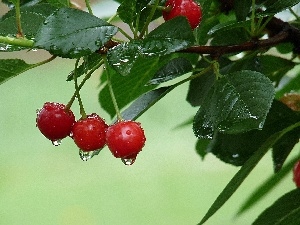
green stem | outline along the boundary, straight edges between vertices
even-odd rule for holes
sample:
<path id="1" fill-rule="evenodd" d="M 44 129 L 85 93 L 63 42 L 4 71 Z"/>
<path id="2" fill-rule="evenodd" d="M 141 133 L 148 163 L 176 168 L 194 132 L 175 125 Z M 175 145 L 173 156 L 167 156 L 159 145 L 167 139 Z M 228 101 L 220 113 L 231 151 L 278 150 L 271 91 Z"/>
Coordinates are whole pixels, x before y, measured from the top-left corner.
<path id="1" fill-rule="evenodd" d="M 132 36 L 131 38 L 124 30 L 119 27 L 118 28 L 119 32 L 125 36 L 128 40 L 132 40 Z"/>
<path id="2" fill-rule="evenodd" d="M 296 14 L 292 8 L 289 8 L 289 10 L 291 13 L 296 19 L 296 20 L 300 20 L 299 14 L 298 16 L 297 13 Z"/>
<path id="3" fill-rule="evenodd" d="M 91 8 L 89 0 L 85 0 L 85 3 L 87 8 L 89 12 L 89 13 L 93 15 L 92 8 Z"/>
<path id="4" fill-rule="evenodd" d="M 107 21 L 109 24 L 118 14 L 119 13 L 115 13 L 114 15 L 110 17 Z"/>
<path id="5" fill-rule="evenodd" d="M 51 57 L 43 61 L 33 64 L 33 67 L 31 68 L 37 67 L 50 62 L 56 58 L 56 56 L 51 56 Z"/>
<path id="6" fill-rule="evenodd" d="M 155 0 L 155 2 L 152 9 L 151 10 L 149 16 L 148 16 L 145 24 L 141 32 L 140 33 L 139 38 L 142 38 L 146 32 L 150 23 L 151 22 L 157 8 L 159 4 L 159 0 Z"/>
<path id="7" fill-rule="evenodd" d="M 17 33 L 17 37 L 24 37 L 22 30 L 21 21 L 20 5 L 20 0 L 17 0 L 15 6 L 16 15 L 16 19 L 17 31 L 18 31 Z"/>
<path id="8" fill-rule="evenodd" d="M 15 46 L 31 48 L 34 46 L 34 41 L 26 39 L 27 38 L 16 38 L 5 36 L 0 36 L 0 43 L 2 43 Z"/>
<path id="9" fill-rule="evenodd" d="M 255 0 L 252 0 L 252 5 L 251 20 L 251 35 L 254 36 L 255 36 L 255 32 L 256 28 L 255 23 Z"/>
<path id="10" fill-rule="evenodd" d="M 85 83 L 91 76 L 95 71 L 96 70 L 103 64 L 103 63 L 102 59 L 98 64 L 91 69 L 89 73 L 86 74 L 86 75 L 78 86 L 77 90 L 80 91 L 82 87 L 83 87 Z M 74 101 L 77 95 L 76 90 L 68 103 L 67 102 L 66 108 L 70 108 Z"/>
<path id="11" fill-rule="evenodd" d="M 80 94 L 80 90 L 78 84 L 77 75 L 77 71 L 78 65 L 80 58 L 78 58 L 75 63 L 74 75 L 73 76 L 75 87 L 75 93 L 79 104 L 81 117 L 83 119 L 87 117 L 87 115 L 86 115 L 82 100 Z"/>
<path id="12" fill-rule="evenodd" d="M 173 85 L 172 86 L 173 90 L 176 86 L 177 87 L 185 83 L 186 82 L 187 82 L 199 77 L 208 72 L 212 69 L 212 65 L 214 64 L 211 64 L 211 65 L 207 67 L 198 73 L 194 74 L 190 76 L 185 79 L 182 80 L 178 82 Z"/>
<path id="13" fill-rule="evenodd" d="M 267 24 L 271 21 L 273 17 L 270 17 L 267 19 L 266 20 L 260 27 L 258 31 L 258 34 L 260 34 L 265 28 Z"/>
<path id="14" fill-rule="evenodd" d="M 104 62 L 104 64 L 106 68 L 107 79 L 107 83 L 109 90 L 113 105 L 115 109 L 118 121 L 122 121 L 123 119 L 121 115 L 120 110 L 118 106 L 117 102 L 112 86 L 111 82 L 111 78 L 109 68 L 108 62 L 106 56 L 103 56 Z"/>
<path id="15" fill-rule="evenodd" d="M 164 11 L 167 12 L 171 11 L 172 7 L 170 6 L 165 7 L 167 6 L 157 6 L 150 4 L 152 5 L 147 5 L 148 8 L 156 8 L 156 10 Z"/>

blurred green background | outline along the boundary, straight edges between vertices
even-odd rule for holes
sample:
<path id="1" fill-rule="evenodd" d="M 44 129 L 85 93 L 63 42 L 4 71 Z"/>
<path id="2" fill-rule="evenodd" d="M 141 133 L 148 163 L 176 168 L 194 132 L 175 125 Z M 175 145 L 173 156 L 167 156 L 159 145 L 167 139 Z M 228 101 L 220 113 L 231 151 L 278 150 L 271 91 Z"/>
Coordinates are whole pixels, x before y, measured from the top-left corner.
<path id="1" fill-rule="evenodd" d="M 46 100 L 67 103 L 74 91 L 73 83 L 65 81 L 68 74 L 73 68 L 74 60 L 57 59 L 49 64 L 36 68 L 8 81 L 0 86 L 0 147 L 0 224 L 11 225 L 100 225 L 154 225 L 174 225 L 197 224 L 226 184 L 239 169 L 223 163 L 210 154 L 202 161 L 193 148 L 196 141 L 190 125 L 176 130 L 178 124 L 190 118 L 197 110 L 185 102 L 187 85 L 182 86 L 168 95 L 137 120 L 143 124 L 147 138 L 146 145 L 133 166 L 126 166 L 118 159 L 114 158 L 107 148 L 94 158 L 87 162 L 80 161 L 76 145 L 69 139 L 64 140 L 61 146 L 56 147 L 43 137 L 35 125 L 36 111 Z M 267 154 L 235 194 L 214 217 L 207 221 L 206 225 L 241 225 L 250 224 L 263 209 L 273 203 L 277 197 L 294 188 L 291 174 L 255 207 L 239 217 L 235 217 L 236 212 L 247 196 L 272 173 L 271 155 Z M 95 73 L 82 90 L 82 96 L 87 113 L 95 112 L 103 116 L 109 124 L 110 118 L 100 107 L 98 102 L 99 82 L 99 74 Z M 30 64 L 48 56 L 43 52 L 29 52 L 0 53 L 0 58 L 24 58 Z M 78 108 L 76 104 L 71 108 L 79 118 Z M 293 154 L 299 153 L 299 146 Z"/>

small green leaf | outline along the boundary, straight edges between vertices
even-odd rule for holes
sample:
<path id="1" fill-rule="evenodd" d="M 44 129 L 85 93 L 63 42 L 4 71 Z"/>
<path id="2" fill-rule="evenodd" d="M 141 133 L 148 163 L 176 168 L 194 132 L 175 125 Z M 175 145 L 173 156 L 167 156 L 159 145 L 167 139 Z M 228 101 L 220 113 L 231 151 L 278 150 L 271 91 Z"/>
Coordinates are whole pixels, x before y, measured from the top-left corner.
<path id="1" fill-rule="evenodd" d="M 291 7 L 299 3 L 300 1 L 300 0 L 278 0 L 276 1 L 272 0 L 268 0 L 265 4 L 266 8 L 266 10 L 258 15 L 264 15 L 262 16 L 269 15 L 273 15 Z"/>
<path id="2" fill-rule="evenodd" d="M 83 57 L 83 61 L 81 65 L 77 68 L 77 78 L 85 74 L 90 70 L 97 66 L 102 59 L 101 55 L 96 53 L 94 53 Z M 74 71 L 75 70 L 71 71 L 67 78 L 67 81 L 70 81 L 74 79 Z"/>
<path id="3" fill-rule="evenodd" d="M 300 188 L 293 190 L 288 193 L 284 195 L 276 201 L 268 208 L 257 218 L 253 224 L 254 225 L 299 225 L 300 223 Z"/>
<path id="4" fill-rule="evenodd" d="M 61 8 L 45 20 L 44 24 L 38 32 L 36 38 L 35 47 L 47 50 L 54 55 L 69 58 L 76 58 L 93 53 L 100 48 L 116 34 L 118 30 L 116 27 L 86 12 L 80 10 L 68 8 Z"/>
<path id="5" fill-rule="evenodd" d="M 299 160 L 300 156 L 300 155 L 297 155 L 285 165 L 284 166 L 278 173 L 274 174 L 273 174 L 267 179 L 258 187 L 254 190 L 252 194 L 248 195 L 245 201 L 241 206 L 237 214 L 238 215 L 242 214 L 253 206 L 264 197 L 268 193 L 273 189 L 277 187 L 278 183 L 284 179 L 282 178 L 284 178 L 291 173 L 292 169 L 297 161 Z"/>
<path id="6" fill-rule="evenodd" d="M 35 66 L 31 64 L 27 64 L 25 61 L 18 59 L 3 59 L 1 60 L 0 61 L 0 84 L 1 84 L 18 75 L 34 67 Z"/>
<path id="7" fill-rule="evenodd" d="M 234 193 L 250 173 L 266 153 L 283 135 L 292 130 L 300 126 L 300 122 L 297 123 L 292 125 L 286 128 L 281 131 L 276 133 L 269 137 L 251 157 L 246 162 L 241 168 L 234 176 L 219 195 L 200 222 L 199 225 L 203 224 L 223 206 L 226 202 Z"/>
<path id="8" fill-rule="evenodd" d="M 190 61 L 185 58 L 174 58 L 167 63 L 169 64 L 164 65 L 154 76 L 148 83 L 149 84 L 159 84 L 176 78 L 187 73 L 192 71 L 193 68 L 190 62 Z"/>
<path id="9" fill-rule="evenodd" d="M 135 64 L 137 60 L 142 59 L 141 60 L 145 61 L 152 57 L 161 56 L 169 54 L 186 48 L 191 46 L 194 42 L 194 38 L 193 33 L 187 21 L 184 17 L 178 17 L 168 21 L 161 25 L 157 28 L 148 34 L 146 38 L 142 40 L 136 40 L 126 43 L 121 44 L 112 49 L 109 50 L 107 55 L 110 65 L 119 73 L 124 76 L 128 75 Z"/>
<path id="10" fill-rule="evenodd" d="M 263 75 L 263 74 L 252 71 L 241 71 L 230 74 L 228 74 L 216 81 L 214 87 L 210 90 L 195 117 L 193 127 L 195 135 L 200 138 L 212 138 L 215 131 L 231 134 L 245 132 L 254 129 L 262 129 L 268 112 L 271 106 L 272 101 L 274 97 L 274 88 L 270 80 Z"/>

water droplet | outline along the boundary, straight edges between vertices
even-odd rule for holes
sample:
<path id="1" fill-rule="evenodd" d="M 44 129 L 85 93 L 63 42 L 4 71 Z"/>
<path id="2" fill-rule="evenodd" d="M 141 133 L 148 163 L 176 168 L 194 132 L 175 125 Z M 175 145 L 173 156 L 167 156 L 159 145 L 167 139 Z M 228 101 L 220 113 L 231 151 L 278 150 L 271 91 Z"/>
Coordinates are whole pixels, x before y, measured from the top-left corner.
<path id="1" fill-rule="evenodd" d="M 89 151 L 84 151 L 80 149 L 79 150 L 79 155 L 81 159 L 81 160 L 86 161 L 87 161 L 92 158 L 96 155 L 98 155 L 100 151 L 101 150 Z"/>
<path id="2" fill-rule="evenodd" d="M 233 159 L 234 158 L 236 158 L 240 157 L 238 153 L 234 154 L 232 154 Z"/>
<path id="3" fill-rule="evenodd" d="M 54 146 L 59 146 L 60 145 L 62 141 L 60 139 L 58 140 L 53 140 L 52 143 Z"/>
<path id="4" fill-rule="evenodd" d="M 129 166 L 133 164 L 135 162 L 137 155 L 136 153 L 135 155 L 127 157 L 128 158 L 123 158 L 121 159 L 124 164 L 125 165 Z"/>

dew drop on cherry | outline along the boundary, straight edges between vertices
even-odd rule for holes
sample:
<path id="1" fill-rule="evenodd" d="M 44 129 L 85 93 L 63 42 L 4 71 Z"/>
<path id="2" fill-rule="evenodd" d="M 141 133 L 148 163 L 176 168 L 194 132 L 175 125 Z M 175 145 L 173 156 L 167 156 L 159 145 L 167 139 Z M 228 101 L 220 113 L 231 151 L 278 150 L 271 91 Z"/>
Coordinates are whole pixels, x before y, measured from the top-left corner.
<path id="1" fill-rule="evenodd" d="M 84 151 L 80 149 L 79 150 L 79 155 L 82 161 L 87 161 L 92 158 L 96 155 L 98 155 L 100 151 L 101 150 L 89 151 Z"/>
<path id="2" fill-rule="evenodd" d="M 129 166 L 134 164 L 134 163 L 136 160 L 136 154 L 135 156 L 126 158 L 123 158 L 121 159 L 124 164 L 125 165 Z"/>
<path id="3" fill-rule="evenodd" d="M 62 142 L 59 138 L 59 140 L 52 140 L 52 144 L 55 146 L 57 146 L 61 145 L 61 141 Z"/>

